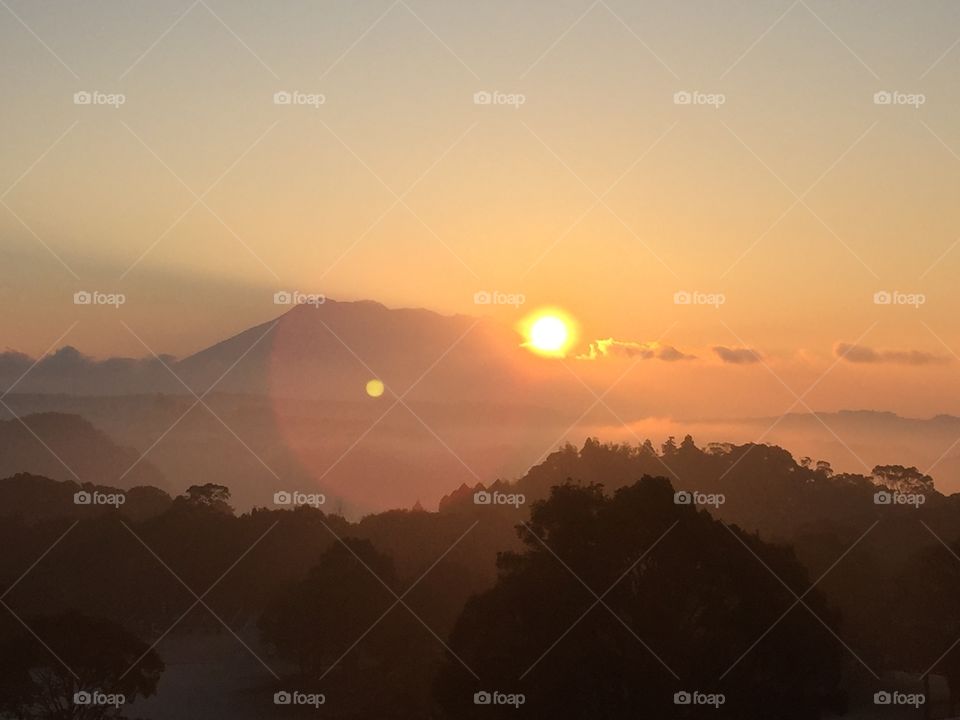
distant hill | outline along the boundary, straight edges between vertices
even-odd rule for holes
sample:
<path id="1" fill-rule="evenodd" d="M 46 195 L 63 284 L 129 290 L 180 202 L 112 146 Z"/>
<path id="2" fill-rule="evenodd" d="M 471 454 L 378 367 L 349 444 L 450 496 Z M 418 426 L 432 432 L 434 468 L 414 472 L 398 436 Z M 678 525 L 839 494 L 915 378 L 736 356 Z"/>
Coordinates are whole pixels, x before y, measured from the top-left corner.
<path id="1" fill-rule="evenodd" d="M 125 491 L 110 486 L 87 484 L 81 485 L 72 481 L 59 481 L 28 473 L 21 473 L 0 480 L 0 517 L 18 517 L 28 523 L 54 518 L 86 518 L 111 512 L 115 512 L 134 521 L 141 521 L 161 514 L 170 507 L 172 500 L 168 494 L 154 487 L 135 487 Z M 109 504 L 81 503 L 76 497 L 78 493 L 113 497 L 123 494 L 123 503 Z"/>
<path id="2" fill-rule="evenodd" d="M 897 463 L 916 466 L 935 477 L 940 488 L 946 492 L 960 490 L 960 417 L 944 414 L 928 418 L 905 417 L 891 412 L 863 410 L 842 410 L 837 412 L 792 413 L 780 418 L 762 418 L 743 421 L 744 426 L 759 434 L 776 423 L 776 427 L 766 436 L 766 441 L 790 448 L 798 458 L 805 455 L 817 458 L 827 458 L 837 467 L 863 473 L 865 465 Z"/>
<path id="3" fill-rule="evenodd" d="M 138 461 L 141 454 L 132 448 L 119 446 L 104 433 L 80 416 L 53 412 L 46 412 L 0 422 L 0 477 L 12 476 L 18 473 L 30 473 L 55 479 L 128 488 L 140 485 L 164 486 L 165 481 L 161 472 L 147 460 Z"/>
<path id="4" fill-rule="evenodd" d="M 784 448 L 762 444 L 713 444 L 700 448 L 688 437 L 678 445 L 669 442 L 661 448 L 600 442 L 591 438 L 579 449 L 570 444 L 555 452 L 514 483 L 495 482 L 487 487 L 462 485 L 440 500 L 440 512 L 468 514 L 483 517 L 491 508 L 475 503 L 474 494 L 479 491 L 521 494 L 526 505 L 548 497 L 552 488 L 570 481 L 580 484 L 602 483 L 609 492 L 632 484 L 645 475 L 668 477 L 677 490 L 722 499 L 714 504 L 703 503 L 703 509 L 726 521 L 779 540 L 791 541 L 800 533 L 815 532 L 824 527 L 865 527 L 875 520 L 894 515 L 917 518 L 915 507 L 877 505 L 873 494 L 886 488 L 881 479 L 868 474 L 835 473 L 826 465 L 801 464 Z M 946 497 L 931 486 L 919 492 L 924 496 L 921 507 L 926 518 L 936 518 L 942 509 L 958 507 L 960 495 Z"/>

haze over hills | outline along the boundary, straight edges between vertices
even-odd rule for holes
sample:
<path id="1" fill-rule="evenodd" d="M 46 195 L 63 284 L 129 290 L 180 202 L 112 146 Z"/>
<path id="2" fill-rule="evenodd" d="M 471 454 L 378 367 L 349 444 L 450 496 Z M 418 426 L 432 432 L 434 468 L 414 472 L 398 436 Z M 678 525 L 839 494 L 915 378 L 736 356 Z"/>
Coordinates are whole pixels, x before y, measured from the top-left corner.
<path id="1" fill-rule="evenodd" d="M 16 414 L 59 413 L 83 417 L 37 416 L 37 433 L 83 481 L 155 485 L 173 493 L 214 476 L 229 476 L 238 508 L 267 503 L 275 490 L 295 488 L 322 490 L 334 506 L 349 514 L 411 506 L 418 500 L 432 508 L 453 486 L 520 477 L 529 467 L 566 440 L 579 444 L 589 436 L 632 442 L 692 434 L 698 442 L 767 442 L 789 448 L 796 456 L 827 460 L 839 471 L 866 473 L 876 464 L 912 464 L 933 475 L 944 493 L 960 489 L 960 418 L 944 415 L 926 419 L 905 418 L 889 412 L 859 411 L 703 420 L 649 416 L 641 397 L 618 418 L 581 415 L 595 398 L 572 378 L 563 363 L 547 363 L 519 349 L 514 330 L 490 319 L 442 315 L 423 309 L 389 309 L 376 302 L 329 302 L 297 305 L 274 320 L 255 326 L 178 361 L 170 356 L 94 360 L 67 346 L 38 361 L 12 351 L 0 355 L 0 384 L 16 386 L 3 402 Z M 9 473 L 27 471 L 62 479 L 77 479 L 19 424 L 9 424 L 0 437 Z M 371 399 L 364 388 L 373 377 L 386 383 L 384 396 Z M 126 479 L 120 477 L 142 452 L 148 455 Z M 130 450 L 95 449 L 112 442 Z"/>
<path id="2" fill-rule="evenodd" d="M 593 434 L 601 437 L 632 441 L 638 436 L 656 438 L 691 433 L 697 440 L 741 443 L 762 442 L 788 448 L 798 459 L 804 456 L 830 461 L 835 470 L 863 473 L 880 464 L 897 464 L 914 465 L 935 477 L 939 488 L 946 492 L 960 491 L 960 417 L 944 414 L 928 418 L 904 417 L 893 412 L 868 410 L 842 410 L 837 412 L 791 413 L 781 416 L 682 420 L 658 418 L 643 419 L 630 423 L 630 427 L 603 425 L 592 428 Z"/>
<path id="3" fill-rule="evenodd" d="M 28 472 L 59 480 L 115 485 L 128 488 L 140 485 L 165 486 L 166 481 L 162 473 L 147 459 L 140 460 L 141 452 L 133 448 L 118 445 L 111 437 L 80 416 L 52 412 L 28 415 L 20 419 L 0 420 L 0 477 L 7 477 L 20 472 Z"/>
<path id="4" fill-rule="evenodd" d="M 157 357 L 92 359 L 71 346 L 63 347 L 38 361 L 14 350 L 0 354 L 0 386 L 9 387 L 15 383 L 17 393 L 64 393 L 84 395 L 116 395 L 154 393 L 204 393 L 216 383 L 217 391 L 296 399 L 355 400 L 362 397 L 365 382 L 375 376 L 400 395 L 417 383 L 411 395 L 420 399 L 469 401 L 516 397 L 516 390 L 533 385 L 531 360 L 517 354 L 518 339 L 512 329 L 484 319 L 460 315 L 446 316 L 424 309 L 391 309 L 372 301 L 344 302 L 329 300 L 319 304 L 299 304 L 273 320 L 257 325 L 180 360 L 161 354 Z M 538 382 L 543 383 L 542 367 L 538 367 Z"/>

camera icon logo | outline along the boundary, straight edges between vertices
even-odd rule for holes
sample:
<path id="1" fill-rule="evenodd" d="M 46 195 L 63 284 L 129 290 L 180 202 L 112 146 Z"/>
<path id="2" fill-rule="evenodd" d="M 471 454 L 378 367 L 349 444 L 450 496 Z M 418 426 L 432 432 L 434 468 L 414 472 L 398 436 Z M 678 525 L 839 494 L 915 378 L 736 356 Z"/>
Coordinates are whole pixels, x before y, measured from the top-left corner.
<path id="1" fill-rule="evenodd" d="M 73 694 L 73 701 L 75 705 L 87 705 L 91 704 L 93 699 L 91 693 L 87 691 L 79 691 Z"/>
<path id="2" fill-rule="evenodd" d="M 80 91 L 73 94 L 73 100 L 74 104 L 79 105 L 89 105 L 92 103 L 93 97 L 91 93 L 87 91 Z"/>
<path id="3" fill-rule="evenodd" d="M 893 498 L 892 492 L 884 491 L 879 491 L 874 494 L 874 503 L 877 505 L 888 505 L 892 504 Z"/>
<path id="4" fill-rule="evenodd" d="M 888 705 L 892 704 L 893 698 L 892 694 L 886 691 L 880 691 L 874 694 L 874 704 L 879 705 Z"/>
<path id="5" fill-rule="evenodd" d="M 688 705 L 692 704 L 693 699 L 691 693 L 684 691 L 679 691 L 674 694 L 673 700 L 675 705 Z"/>
<path id="6" fill-rule="evenodd" d="M 288 505 L 292 504 L 293 497 L 291 493 L 286 491 L 277 491 L 273 497 L 273 501 L 275 505 Z"/>
<path id="7" fill-rule="evenodd" d="M 479 105 L 488 105 L 492 104 L 493 100 L 493 94 L 487 91 L 479 91 L 474 93 L 473 98 L 474 104 Z"/>
<path id="8" fill-rule="evenodd" d="M 686 491 L 679 491 L 674 493 L 674 504 L 679 505 L 689 505 L 693 504 L 693 496 L 690 492 Z"/>
<path id="9" fill-rule="evenodd" d="M 490 692 L 484 691 L 479 691 L 474 694 L 473 699 L 475 705 L 488 705 L 492 704 L 492 696 Z"/>
<path id="10" fill-rule="evenodd" d="M 79 291 L 74 293 L 73 298 L 74 304 L 79 305 L 88 305 L 92 304 L 93 297 L 91 292 L 86 291 Z"/>
<path id="11" fill-rule="evenodd" d="M 474 504 L 479 505 L 488 505 L 492 503 L 492 494 L 487 491 L 481 490 L 474 493 Z"/>
<path id="12" fill-rule="evenodd" d="M 275 705 L 288 705 L 292 704 L 293 698 L 290 692 L 286 691 L 279 691 L 274 694 L 273 699 Z"/>
<path id="13" fill-rule="evenodd" d="M 275 292 L 273 298 L 274 304 L 281 305 L 289 305 L 293 303 L 293 297 L 291 293 L 286 291 L 279 291 Z"/>
<path id="14" fill-rule="evenodd" d="M 674 293 L 673 298 L 674 304 L 681 305 L 690 305 L 692 302 L 692 296 L 690 292 L 686 291 L 678 291 Z"/>
<path id="15" fill-rule="evenodd" d="M 873 300 L 874 304 L 881 305 L 888 305 L 892 304 L 893 298 L 892 294 L 888 291 L 876 291 L 873 296 Z"/>
<path id="16" fill-rule="evenodd" d="M 893 94 L 888 91 L 879 91 L 874 94 L 874 104 L 879 105 L 888 105 L 892 104 L 893 100 Z"/>
<path id="17" fill-rule="evenodd" d="M 692 94 L 688 91 L 679 91 L 674 93 L 673 98 L 674 104 L 681 105 L 688 105 L 692 104 L 693 98 Z"/>
<path id="18" fill-rule="evenodd" d="M 488 305 L 492 303 L 492 294 L 488 291 L 479 291 L 474 293 L 473 299 L 475 304 L 480 305 Z"/>
<path id="19" fill-rule="evenodd" d="M 273 101 L 275 105 L 290 105 L 292 102 L 292 93 L 285 91 L 279 91 L 273 94 Z"/>
<path id="20" fill-rule="evenodd" d="M 88 505 L 92 504 L 92 494 L 87 491 L 79 491 L 74 494 L 73 499 L 75 505 Z"/>

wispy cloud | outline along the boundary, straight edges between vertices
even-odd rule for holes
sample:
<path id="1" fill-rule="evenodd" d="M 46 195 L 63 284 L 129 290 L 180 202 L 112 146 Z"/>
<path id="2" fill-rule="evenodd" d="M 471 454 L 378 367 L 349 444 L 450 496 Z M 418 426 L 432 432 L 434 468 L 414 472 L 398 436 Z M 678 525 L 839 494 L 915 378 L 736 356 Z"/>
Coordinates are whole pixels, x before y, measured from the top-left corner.
<path id="1" fill-rule="evenodd" d="M 683 352 L 674 347 L 656 342 L 641 343 L 633 341 L 625 341 L 607 338 L 591 342 L 586 353 L 577 356 L 577 359 L 586 360 L 593 360 L 605 358 L 631 358 L 640 357 L 644 359 L 657 359 L 668 362 L 695 359 L 695 356 Z"/>
<path id="2" fill-rule="evenodd" d="M 759 362 L 762 358 L 761 354 L 756 350 L 748 348 L 731 348 L 723 346 L 716 346 L 711 348 L 724 363 L 735 364 L 750 364 Z"/>
<path id="3" fill-rule="evenodd" d="M 949 362 L 950 358 L 945 356 L 918 350 L 899 350 L 877 349 L 866 346 L 840 342 L 835 345 L 834 351 L 836 356 L 853 363 L 870 364 L 884 364 L 882 363 L 913 365 L 917 366 L 921 365 L 940 364 Z"/>

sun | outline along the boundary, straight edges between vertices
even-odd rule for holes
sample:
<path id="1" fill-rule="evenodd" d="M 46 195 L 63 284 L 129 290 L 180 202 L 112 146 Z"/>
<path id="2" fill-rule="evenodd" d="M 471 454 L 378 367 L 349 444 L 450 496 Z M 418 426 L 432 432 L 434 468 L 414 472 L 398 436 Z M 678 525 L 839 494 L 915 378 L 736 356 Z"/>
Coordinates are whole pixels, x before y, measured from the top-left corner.
<path id="1" fill-rule="evenodd" d="M 567 342 L 569 334 L 567 327 L 561 319 L 553 316 L 545 316 L 535 321 L 531 327 L 530 336 L 530 342 L 533 347 L 544 352 L 559 352 Z"/>
<path id="2" fill-rule="evenodd" d="M 548 309 L 539 311 L 528 317 L 522 322 L 519 329 L 525 339 L 523 346 L 540 355 L 551 357 L 564 357 L 576 339 L 575 323 L 565 312 L 554 309 Z"/>

